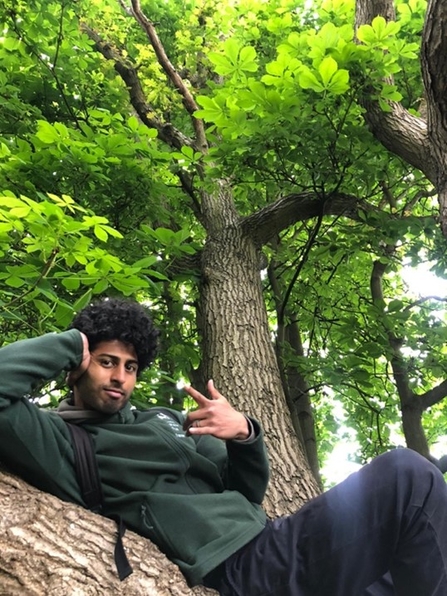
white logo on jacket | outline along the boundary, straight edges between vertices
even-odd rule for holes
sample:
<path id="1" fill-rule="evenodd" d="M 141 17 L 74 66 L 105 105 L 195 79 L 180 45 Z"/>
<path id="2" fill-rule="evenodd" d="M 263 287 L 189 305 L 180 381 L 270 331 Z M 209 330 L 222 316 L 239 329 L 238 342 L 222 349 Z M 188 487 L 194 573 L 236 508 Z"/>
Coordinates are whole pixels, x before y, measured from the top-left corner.
<path id="1" fill-rule="evenodd" d="M 182 438 L 186 438 L 185 432 L 184 432 L 182 427 L 181 424 L 171 417 L 161 412 L 157 414 L 157 418 L 158 418 L 166 422 L 174 432 L 177 437 Z"/>

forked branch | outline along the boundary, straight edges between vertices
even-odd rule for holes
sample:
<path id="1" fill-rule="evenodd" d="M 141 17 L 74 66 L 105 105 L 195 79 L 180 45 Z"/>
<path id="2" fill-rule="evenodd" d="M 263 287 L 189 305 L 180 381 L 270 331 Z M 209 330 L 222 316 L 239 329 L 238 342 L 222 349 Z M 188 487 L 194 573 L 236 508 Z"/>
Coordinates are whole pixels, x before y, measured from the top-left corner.
<path id="1" fill-rule="evenodd" d="M 145 32 L 157 57 L 159 63 L 170 81 L 179 92 L 183 100 L 183 104 L 191 118 L 196 137 L 195 143 L 195 148 L 202 152 L 206 151 L 208 145 L 206 139 L 205 131 L 203 121 L 194 117 L 194 112 L 199 109 L 188 87 L 171 62 L 153 24 L 142 11 L 139 0 L 131 0 L 133 14 L 135 18 Z"/>
<path id="2" fill-rule="evenodd" d="M 94 41 L 96 49 L 107 59 L 113 61 L 115 70 L 119 73 L 126 85 L 129 93 L 131 103 L 141 120 L 145 125 L 158 131 L 158 137 L 170 146 L 179 149 L 186 145 L 190 146 L 193 144 L 192 140 L 179 131 L 170 123 L 161 120 L 147 101 L 139 79 L 137 70 L 133 64 L 122 56 L 119 51 L 108 42 L 103 40 L 99 34 L 84 23 L 81 26 L 82 30 Z"/>

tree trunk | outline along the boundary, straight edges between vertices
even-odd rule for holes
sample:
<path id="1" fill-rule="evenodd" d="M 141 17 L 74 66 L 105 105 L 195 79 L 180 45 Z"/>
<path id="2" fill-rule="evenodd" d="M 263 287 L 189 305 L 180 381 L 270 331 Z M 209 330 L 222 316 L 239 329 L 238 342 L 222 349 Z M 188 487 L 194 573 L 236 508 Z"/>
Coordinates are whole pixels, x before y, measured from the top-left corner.
<path id="1" fill-rule="evenodd" d="M 292 426 L 286 402 L 268 323 L 265 304 L 263 299 L 260 272 L 260 253 L 250 236 L 240 224 L 241 220 L 235 212 L 230 186 L 222 182 L 217 196 L 206 197 L 204 201 L 205 222 L 208 229 L 208 238 L 203 252 L 202 265 L 201 310 L 203 318 L 203 365 L 205 377 L 214 379 L 216 385 L 239 410 L 252 415 L 262 422 L 269 450 L 272 478 L 264 505 L 268 515 L 275 516 L 294 511 L 318 492 L 318 487 L 311 473 Z"/>
<path id="2" fill-rule="evenodd" d="M 180 571 L 148 540 L 129 531 L 125 534 L 124 543 L 128 557 L 134 571 L 123 583 L 118 579 L 113 556 L 116 532 L 115 522 L 94 514 L 76 505 L 65 503 L 28 485 L 16 477 L 0 471 L 0 499 L 2 510 L 0 521 L 0 595 L 11 596 L 108 596 L 112 595 L 141 596 L 176 596 L 211 595 L 217 593 L 202 587 L 189 589 Z"/>

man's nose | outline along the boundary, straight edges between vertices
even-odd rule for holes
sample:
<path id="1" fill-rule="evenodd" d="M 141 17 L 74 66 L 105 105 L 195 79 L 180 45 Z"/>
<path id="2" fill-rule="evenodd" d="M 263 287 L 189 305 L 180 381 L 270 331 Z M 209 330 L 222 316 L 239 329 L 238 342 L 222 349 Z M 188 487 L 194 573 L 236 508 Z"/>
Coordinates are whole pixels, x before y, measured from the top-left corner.
<path id="1" fill-rule="evenodd" d="M 113 367 L 112 372 L 112 380 L 121 384 L 123 384 L 125 380 L 125 367 L 120 365 L 117 365 Z"/>

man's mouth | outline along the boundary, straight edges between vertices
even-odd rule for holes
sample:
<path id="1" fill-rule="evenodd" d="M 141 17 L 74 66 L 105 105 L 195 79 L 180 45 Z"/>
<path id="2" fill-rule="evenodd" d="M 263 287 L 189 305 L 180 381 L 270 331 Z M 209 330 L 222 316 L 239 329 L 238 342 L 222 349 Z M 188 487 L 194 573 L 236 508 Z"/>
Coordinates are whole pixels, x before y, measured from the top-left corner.
<path id="1" fill-rule="evenodd" d="M 104 388 L 104 389 L 108 396 L 113 398 L 114 399 L 119 399 L 123 397 L 124 396 L 124 392 L 122 390 L 115 388 Z"/>

